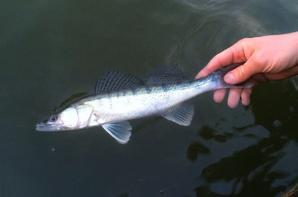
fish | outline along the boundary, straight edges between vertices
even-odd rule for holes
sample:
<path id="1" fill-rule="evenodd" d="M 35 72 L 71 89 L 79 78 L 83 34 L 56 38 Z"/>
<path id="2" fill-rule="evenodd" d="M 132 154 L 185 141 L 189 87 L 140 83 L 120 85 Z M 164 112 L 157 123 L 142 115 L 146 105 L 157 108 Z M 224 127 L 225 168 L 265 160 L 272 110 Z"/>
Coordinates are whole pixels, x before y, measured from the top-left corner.
<path id="1" fill-rule="evenodd" d="M 146 83 L 133 75 L 128 74 L 117 71 L 112 71 L 107 73 L 97 81 L 95 88 L 95 94 L 83 98 L 65 108 L 58 113 L 55 113 L 46 120 L 36 124 L 36 131 L 47 132 L 73 130 L 81 129 L 91 127 L 100 126 L 118 142 L 121 144 L 125 144 L 130 140 L 132 127 L 128 120 L 138 119 L 145 117 L 157 115 L 182 126 L 189 126 L 194 116 L 194 106 L 186 102 L 192 98 L 203 93 L 219 89 L 230 88 L 250 88 L 253 84 L 230 85 L 224 82 L 223 77 L 228 71 L 236 67 L 238 65 L 230 65 L 212 73 L 204 78 L 197 79 L 187 79 L 179 69 L 162 69 L 149 77 Z"/>

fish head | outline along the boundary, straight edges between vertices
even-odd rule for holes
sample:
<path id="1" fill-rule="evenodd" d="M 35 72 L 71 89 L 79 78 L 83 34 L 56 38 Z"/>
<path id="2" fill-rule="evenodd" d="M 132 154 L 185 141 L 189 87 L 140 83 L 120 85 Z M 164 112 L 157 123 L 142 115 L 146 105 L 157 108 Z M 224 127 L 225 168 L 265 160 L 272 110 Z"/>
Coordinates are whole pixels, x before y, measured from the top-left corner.
<path id="1" fill-rule="evenodd" d="M 96 124 L 92 122 L 96 122 L 96 117 L 94 116 L 93 109 L 91 106 L 83 104 L 84 105 L 78 105 L 69 107 L 65 109 L 61 112 L 50 116 L 47 120 L 37 124 L 36 126 L 36 130 L 41 131 L 52 131 L 71 130 L 80 129 L 88 126 L 92 126 L 96 125 Z"/>
<path id="2" fill-rule="evenodd" d="M 41 122 L 36 125 L 36 130 L 41 131 L 53 131 L 68 130 L 72 130 L 77 128 L 78 127 L 79 117 L 77 110 L 75 107 L 71 107 L 67 108 L 61 112 L 56 114 L 51 115 L 47 120 Z"/>

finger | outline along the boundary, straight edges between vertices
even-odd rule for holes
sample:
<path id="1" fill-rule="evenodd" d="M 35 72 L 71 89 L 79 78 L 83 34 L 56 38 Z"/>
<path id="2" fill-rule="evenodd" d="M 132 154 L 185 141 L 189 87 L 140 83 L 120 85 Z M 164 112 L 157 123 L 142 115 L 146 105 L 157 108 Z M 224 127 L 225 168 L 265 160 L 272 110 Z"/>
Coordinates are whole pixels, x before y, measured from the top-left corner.
<path id="1" fill-rule="evenodd" d="M 218 69 L 222 67 L 226 66 L 233 63 L 238 63 L 245 62 L 247 59 L 244 53 L 244 51 L 241 42 L 243 42 L 244 41 L 240 41 L 235 44 L 221 52 L 211 59 L 207 66 L 202 69 L 198 74 L 196 77 L 198 78 L 206 76 Z"/>
<path id="2" fill-rule="evenodd" d="M 197 79 L 204 77 L 205 77 L 211 73 L 211 71 L 210 73 L 206 67 L 204 68 L 200 71 L 199 72 L 195 77 Z"/>
<path id="3" fill-rule="evenodd" d="M 237 84 L 245 81 L 255 74 L 259 72 L 260 70 L 260 68 L 252 56 L 247 62 L 242 65 L 239 66 L 225 75 L 224 78 L 225 81 L 230 84 Z"/>
<path id="4" fill-rule="evenodd" d="M 238 105 L 240 98 L 240 94 L 241 96 L 242 89 L 238 88 L 232 88 L 229 93 L 228 100 L 228 105 L 230 108 L 234 108 Z"/>
<path id="5" fill-rule="evenodd" d="M 283 79 L 296 75 L 298 72 L 298 66 L 295 66 L 291 68 L 280 72 L 278 73 L 270 73 L 266 74 L 266 77 L 271 80 L 279 80 Z"/>
<path id="6" fill-rule="evenodd" d="M 215 91 L 213 95 L 213 100 L 217 103 L 221 103 L 224 99 L 226 91 L 225 89 L 221 89 L 216 91 Z"/>
<path id="7" fill-rule="evenodd" d="M 241 101 L 244 106 L 245 106 L 249 105 L 250 101 L 250 97 L 252 90 L 251 88 L 246 88 L 245 90 L 244 88 L 241 94 Z"/>

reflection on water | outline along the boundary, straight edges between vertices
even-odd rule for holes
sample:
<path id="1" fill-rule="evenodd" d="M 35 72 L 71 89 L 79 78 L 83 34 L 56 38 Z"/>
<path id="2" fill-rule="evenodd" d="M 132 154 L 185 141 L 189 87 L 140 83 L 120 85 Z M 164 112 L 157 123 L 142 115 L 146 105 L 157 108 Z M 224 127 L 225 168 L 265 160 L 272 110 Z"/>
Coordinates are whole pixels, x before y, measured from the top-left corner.
<path id="1" fill-rule="evenodd" d="M 60 108 L 94 91 L 94 85 L 99 76 L 107 70 L 118 69 L 143 77 L 158 65 L 179 65 L 192 77 L 212 56 L 241 38 L 267 34 L 288 32 L 297 30 L 298 4 L 297 0 L 252 0 L 248 1 L 226 0 L 167 0 L 163 1 L 125 0 L 80 1 L 54 0 L 34 0 L 26 1 L 15 0 L 1 2 L 0 58 L 2 87 L 0 91 L 1 98 L 0 167 L 0 196 L 10 197 L 21 196 L 112 196 L 276 196 L 298 181 L 297 153 L 298 149 L 297 114 L 297 91 L 290 80 L 259 86 L 253 94 L 252 105 L 247 108 L 239 107 L 231 111 L 226 106 L 212 103 L 210 95 L 203 95 L 193 100 L 196 107 L 196 113 L 191 127 L 181 127 L 158 117 L 132 121 L 134 131 L 129 144 L 122 146 L 116 143 L 100 128 L 86 129 L 74 132 L 61 132 L 53 134 L 38 133 L 34 129 L 35 123 L 56 107 Z M 56 105 L 63 102 L 61 106 Z"/>
<path id="2" fill-rule="evenodd" d="M 221 158 L 219 161 L 205 167 L 199 176 L 207 182 L 199 186 L 195 190 L 198 196 L 212 196 L 216 195 L 227 196 L 253 196 L 257 193 L 264 196 L 273 196 L 286 190 L 287 186 L 295 184 L 297 180 L 297 161 L 295 158 L 296 153 L 292 153 L 288 151 L 289 146 L 297 150 L 297 144 L 298 136 L 296 128 L 298 114 L 293 112 L 298 108 L 297 98 L 298 94 L 291 89 L 283 90 L 282 85 L 276 84 L 266 85 L 266 89 L 260 88 L 255 92 L 254 97 L 266 98 L 265 100 L 261 100 L 253 99 L 253 104 L 251 109 L 254 114 L 256 119 L 255 124 L 260 124 L 265 127 L 267 131 L 271 131 L 269 135 L 259 140 L 254 144 L 240 150 L 226 157 Z M 206 154 L 206 149 L 208 154 L 212 154 L 208 148 L 196 142 L 189 145 L 187 154 L 190 161 L 199 160 L 200 155 Z M 221 132 L 204 126 L 199 132 L 202 139 L 218 141 L 217 143 L 227 143 L 225 137 L 223 142 L 216 140 L 217 133 Z M 254 134 L 249 131 L 255 128 L 248 127 L 239 132 L 245 132 L 245 137 L 255 137 L 258 133 Z M 276 96 L 267 98 L 266 97 L 266 91 L 274 92 Z M 295 156 L 291 160 L 288 154 Z M 281 180 L 284 180 L 287 184 L 282 184 Z"/>

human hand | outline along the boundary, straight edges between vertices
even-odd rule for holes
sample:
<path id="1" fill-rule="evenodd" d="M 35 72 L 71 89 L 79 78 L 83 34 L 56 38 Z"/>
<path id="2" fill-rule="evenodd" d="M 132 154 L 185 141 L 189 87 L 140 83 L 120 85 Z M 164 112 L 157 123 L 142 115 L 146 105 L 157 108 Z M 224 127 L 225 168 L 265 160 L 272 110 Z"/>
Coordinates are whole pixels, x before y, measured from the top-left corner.
<path id="1" fill-rule="evenodd" d="M 278 80 L 287 78 L 294 75 L 298 74 L 298 32 L 279 35 L 273 35 L 250 38 L 244 38 L 215 56 L 197 75 L 196 78 L 204 77 L 208 75 L 219 68 L 224 67 L 233 63 L 244 63 L 225 75 L 224 78 L 225 82 L 231 84 L 238 84 L 250 79 L 254 84 L 268 80 Z M 231 88 L 229 92 L 228 101 L 228 106 L 232 108 L 236 107 L 241 99 L 241 103 L 247 106 L 250 102 L 250 96 L 253 88 L 247 88 L 243 89 L 239 88 Z M 215 102 L 220 103 L 224 99 L 226 90 L 222 89 L 214 92 L 213 98 Z"/>

